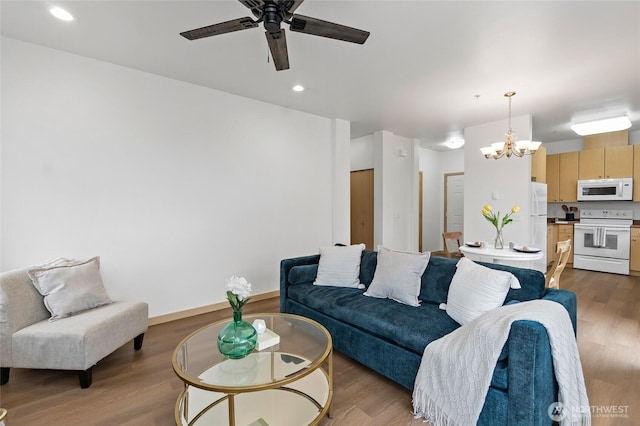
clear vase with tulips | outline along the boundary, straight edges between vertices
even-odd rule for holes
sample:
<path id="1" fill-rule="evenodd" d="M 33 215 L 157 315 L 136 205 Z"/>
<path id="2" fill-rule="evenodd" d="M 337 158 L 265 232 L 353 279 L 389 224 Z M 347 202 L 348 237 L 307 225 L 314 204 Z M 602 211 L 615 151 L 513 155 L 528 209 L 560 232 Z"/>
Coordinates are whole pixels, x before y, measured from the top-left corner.
<path id="1" fill-rule="evenodd" d="M 514 205 L 509 212 L 502 217 L 499 211 L 497 213 L 493 211 L 491 204 L 487 204 L 482 208 L 482 213 L 486 220 L 492 223 L 496 229 L 496 237 L 494 243 L 494 248 L 499 249 L 504 249 L 504 241 L 502 233 L 504 226 L 512 222 L 512 214 L 517 213 L 520 209 L 519 205 Z"/>

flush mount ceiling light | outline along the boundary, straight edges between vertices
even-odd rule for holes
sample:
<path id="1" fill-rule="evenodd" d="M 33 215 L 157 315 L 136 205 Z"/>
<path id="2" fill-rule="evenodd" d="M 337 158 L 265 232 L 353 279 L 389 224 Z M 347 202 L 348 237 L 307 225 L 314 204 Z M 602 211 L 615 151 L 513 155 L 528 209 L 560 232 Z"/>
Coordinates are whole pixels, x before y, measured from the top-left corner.
<path id="1" fill-rule="evenodd" d="M 506 141 L 494 143 L 489 147 L 484 147 L 480 150 L 487 160 L 490 158 L 498 159 L 504 156 L 510 158 L 513 154 L 517 157 L 522 157 L 525 155 L 534 155 L 541 144 L 541 142 L 531 141 L 528 140 L 516 141 L 515 134 L 512 130 L 511 125 L 511 98 L 517 93 L 513 92 L 508 92 L 503 95 L 509 99 L 509 108 L 508 131 L 506 134 Z"/>
<path id="2" fill-rule="evenodd" d="M 465 142 L 463 139 L 457 138 L 453 138 L 455 139 L 451 139 L 444 143 L 444 145 L 451 149 L 455 149 L 459 148 L 463 146 Z"/>
<path id="3" fill-rule="evenodd" d="M 587 122 L 575 123 L 570 126 L 573 131 L 582 136 L 618 131 L 625 130 L 631 127 L 631 120 L 625 115 L 619 116 L 605 119 L 601 119 Z"/>
<path id="4" fill-rule="evenodd" d="M 50 13 L 55 17 L 61 20 L 69 22 L 69 21 L 73 21 L 74 19 L 73 15 L 64 9 L 59 7 L 53 7 L 50 9 Z"/>
<path id="5" fill-rule="evenodd" d="M 296 85 L 292 87 L 292 90 L 297 92 L 301 92 L 305 90 L 304 86 L 300 85 Z"/>

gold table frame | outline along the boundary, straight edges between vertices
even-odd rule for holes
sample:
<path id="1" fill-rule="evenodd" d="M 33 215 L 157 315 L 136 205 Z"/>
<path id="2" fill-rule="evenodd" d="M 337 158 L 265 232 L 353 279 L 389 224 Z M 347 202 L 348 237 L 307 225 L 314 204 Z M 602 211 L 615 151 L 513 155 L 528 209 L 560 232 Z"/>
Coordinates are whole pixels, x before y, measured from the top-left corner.
<path id="1" fill-rule="evenodd" d="M 331 409 L 333 397 L 333 350 L 331 336 L 324 326 L 310 319 L 296 315 L 280 313 L 264 313 L 247 315 L 243 318 L 251 323 L 253 319 L 266 319 L 267 327 L 273 330 L 274 322 L 285 321 L 292 326 L 299 325 L 295 332 L 314 340 L 313 334 L 318 332 L 324 340 L 324 347 L 320 344 L 321 340 L 314 341 L 320 349 L 310 361 L 303 354 L 293 353 L 292 346 L 297 348 L 295 337 L 281 336 L 280 344 L 259 352 L 255 350 L 248 357 L 270 358 L 270 378 L 260 383 L 233 385 L 224 385 L 220 383 L 211 383 L 203 378 L 207 371 L 218 368 L 225 362 L 230 362 L 218 353 L 215 339 L 206 350 L 215 351 L 210 357 L 205 353 L 196 368 L 197 374 L 189 369 L 188 347 L 191 342 L 206 333 L 217 337 L 217 333 L 228 323 L 228 319 L 204 326 L 190 334 L 179 343 L 173 353 L 172 362 L 174 371 L 184 384 L 184 388 L 176 401 L 175 410 L 175 420 L 178 425 L 186 424 L 195 425 L 202 416 L 226 401 L 228 405 L 228 426 L 236 426 L 236 397 L 240 395 L 265 391 L 283 391 L 306 399 L 317 408 L 319 414 L 308 424 L 317 425 L 325 415 L 331 416 Z M 190 421 L 188 417 L 189 405 L 189 393 L 192 387 L 210 392 L 213 400 L 202 409 Z M 281 377 L 274 377 L 277 356 L 290 356 L 306 364 L 294 371 Z M 319 380 L 326 381 L 326 402 L 319 401 L 304 390 L 295 388 L 296 384 Z M 191 352 L 200 354 L 205 348 L 195 348 Z M 279 350 L 281 345 L 288 346 L 289 350 L 283 352 Z M 309 333 L 302 328 L 308 328 L 314 333 Z M 223 394 L 216 397 L 215 393 Z"/>

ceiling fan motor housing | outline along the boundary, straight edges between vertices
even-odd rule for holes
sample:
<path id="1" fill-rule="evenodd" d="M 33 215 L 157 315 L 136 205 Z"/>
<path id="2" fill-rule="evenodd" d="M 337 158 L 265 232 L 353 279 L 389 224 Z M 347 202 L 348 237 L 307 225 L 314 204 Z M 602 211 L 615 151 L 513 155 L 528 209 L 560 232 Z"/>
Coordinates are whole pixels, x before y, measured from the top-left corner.
<path id="1" fill-rule="evenodd" d="M 264 4 L 263 14 L 263 18 L 264 28 L 270 33 L 276 33 L 280 31 L 280 26 L 285 14 L 284 9 L 280 6 L 274 3 L 268 2 Z"/>

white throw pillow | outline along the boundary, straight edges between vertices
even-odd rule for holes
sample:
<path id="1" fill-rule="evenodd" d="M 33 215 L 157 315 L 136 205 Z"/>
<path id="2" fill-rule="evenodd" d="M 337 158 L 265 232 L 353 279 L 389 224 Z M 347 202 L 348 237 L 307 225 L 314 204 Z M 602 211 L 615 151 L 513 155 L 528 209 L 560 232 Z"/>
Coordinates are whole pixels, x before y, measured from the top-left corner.
<path id="1" fill-rule="evenodd" d="M 51 321 L 66 317 L 82 311 L 104 305 L 112 302 L 105 290 L 99 269 L 99 256 L 83 262 L 79 262 L 65 259 L 61 262 L 52 262 L 45 266 L 29 270 L 28 273 L 35 287 L 44 297 L 44 304 L 51 314 Z"/>
<path id="2" fill-rule="evenodd" d="M 446 306 L 446 311 L 448 315 L 460 324 L 465 324 L 473 320 L 489 310 L 502 306 L 510 288 L 521 288 L 519 282 L 515 276 L 509 272 L 492 269 L 478 264 L 467 258 L 462 258 L 457 264 L 457 269 L 450 284 Z"/>
<path id="3" fill-rule="evenodd" d="M 317 275 L 314 285 L 321 286 L 326 286 L 347 287 L 363 289 L 364 285 L 360 283 L 359 277 L 362 252 L 365 247 L 364 243 L 350 246 L 333 246 L 320 248 L 320 257 Z"/>
<path id="4" fill-rule="evenodd" d="M 377 264 L 373 280 L 364 295 L 379 298 L 389 298 L 398 302 L 412 306 L 420 306 L 419 296 L 421 287 L 421 278 L 426 268 L 430 258 L 430 252 L 420 253 L 414 253 L 394 251 L 378 246 Z"/>

